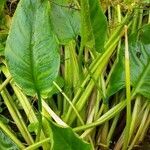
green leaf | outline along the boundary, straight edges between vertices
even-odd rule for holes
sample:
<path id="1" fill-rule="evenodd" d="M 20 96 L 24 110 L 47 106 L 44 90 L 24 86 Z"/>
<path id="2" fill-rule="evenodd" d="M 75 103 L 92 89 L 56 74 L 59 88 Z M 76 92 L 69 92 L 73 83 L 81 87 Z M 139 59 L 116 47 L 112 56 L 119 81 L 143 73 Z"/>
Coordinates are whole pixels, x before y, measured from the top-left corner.
<path id="1" fill-rule="evenodd" d="M 5 53 L 9 69 L 13 77 L 19 86 L 23 88 L 25 92 L 29 95 L 33 95 L 38 92 L 44 97 L 48 94 L 51 89 L 52 83 L 57 76 L 59 68 L 60 60 L 59 54 L 58 49 L 59 51 L 59 46 L 55 37 L 52 31 L 51 26 L 49 14 L 50 12 L 49 4 L 48 0 L 21 0 L 18 5 L 17 9 L 13 18 L 12 24 L 9 35 L 7 40 L 6 45 Z"/>
<path id="2" fill-rule="evenodd" d="M 149 37 L 150 33 L 150 24 L 143 26 L 138 32 L 133 34 L 129 39 L 130 64 L 131 80 L 131 84 L 133 88 L 132 94 L 134 95 L 136 94 L 140 94 L 146 97 L 146 98 L 150 98 L 150 91 L 149 93 L 150 85 L 150 41 Z M 118 91 L 125 87 L 125 80 L 124 61 L 124 45 L 123 48 L 121 50 L 118 63 L 117 63 L 113 72 L 111 76 L 109 84 L 107 90 L 107 97 L 111 96 L 112 95 Z"/>
<path id="3" fill-rule="evenodd" d="M 81 32 L 82 42 L 82 46 L 87 46 L 92 49 L 96 50 L 98 52 L 102 52 L 102 50 L 103 50 L 106 37 L 107 31 L 107 21 L 105 15 L 104 15 L 101 7 L 100 4 L 99 0 L 81 0 Z"/>
<path id="4" fill-rule="evenodd" d="M 91 150 L 91 148 L 90 144 L 87 143 L 82 140 L 74 133 L 70 127 L 65 128 L 57 125 L 54 123 L 50 122 L 50 124 L 52 132 L 53 141 L 52 150 Z"/>
<path id="5" fill-rule="evenodd" d="M 51 2 L 51 20 L 54 32 L 55 32 L 60 43 L 61 44 L 65 45 L 66 44 L 71 40 L 74 39 L 76 39 L 77 35 L 81 34 L 80 33 L 80 18 L 79 11 L 73 8 L 70 8 L 68 3 L 64 1 L 56 0 L 54 1 L 56 2 Z"/>
<path id="6" fill-rule="evenodd" d="M 16 146 L 18 145 L 14 145 L 16 144 L 5 134 L 0 130 L 0 150 L 18 150 L 20 149 Z"/>
<path id="7" fill-rule="evenodd" d="M 150 23 L 149 25 L 145 25 L 144 28 L 142 28 L 141 32 L 143 32 L 143 34 L 141 34 L 141 41 L 145 44 L 150 44 L 150 40 L 149 36 L 150 32 Z"/>

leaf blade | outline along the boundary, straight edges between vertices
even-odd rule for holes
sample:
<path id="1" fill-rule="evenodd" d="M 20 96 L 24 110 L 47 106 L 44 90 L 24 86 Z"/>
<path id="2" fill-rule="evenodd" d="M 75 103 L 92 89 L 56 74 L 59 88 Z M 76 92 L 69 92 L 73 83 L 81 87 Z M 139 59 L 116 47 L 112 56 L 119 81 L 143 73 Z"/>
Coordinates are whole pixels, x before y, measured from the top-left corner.
<path id="1" fill-rule="evenodd" d="M 79 11 L 73 8 L 69 8 L 69 3 L 66 1 L 55 0 L 55 2 L 51 2 L 51 20 L 53 28 L 54 31 L 57 36 L 58 39 L 60 44 L 64 45 L 68 43 L 71 40 L 75 40 L 78 35 L 80 35 L 80 16 Z"/>
<path id="2" fill-rule="evenodd" d="M 103 13 L 102 9 L 98 0 L 90 1 L 92 0 L 82 0 L 81 3 L 81 33 L 83 40 L 83 46 L 88 46 L 90 48 L 94 49 L 98 52 L 102 52 L 103 50 L 104 45 L 106 37 L 107 31 L 107 21 L 105 15 Z"/>
<path id="3" fill-rule="evenodd" d="M 56 77 L 58 73 L 59 65 L 60 60 L 58 51 L 59 47 L 50 25 L 49 10 L 50 12 L 49 4 L 47 0 L 42 1 L 36 0 L 31 1 L 29 0 L 23 0 L 19 2 L 19 3 L 13 19 L 12 25 L 9 34 L 6 44 L 5 54 L 10 72 L 19 86 L 23 88 L 26 93 L 30 95 L 33 95 L 38 92 L 43 96 L 47 95 L 49 91 L 53 81 Z"/>
<path id="4" fill-rule="evenodd" d="M 18 146 L 7 136 L 4 132 L 3 133 L 1 129 L 0 131 L 0 149 L 3 150 L 7 149 L 8 150 L 13 150 L 11 149 L 15 150 L 19 150 Z"/>
<path id="5" fill-rule="evenodd" d="M 57 125 L 58 124 L 52 123 L 54 122 L 49 122 L 52 130 L 52 134 L 53 140 L 52 150 L 75 150 L 79 149 L 86 150 L 91 150 L 91 148 L 90 144 L 87 143 L 82 140 L 74 133 L 70 127 L 65 128 Z"/>

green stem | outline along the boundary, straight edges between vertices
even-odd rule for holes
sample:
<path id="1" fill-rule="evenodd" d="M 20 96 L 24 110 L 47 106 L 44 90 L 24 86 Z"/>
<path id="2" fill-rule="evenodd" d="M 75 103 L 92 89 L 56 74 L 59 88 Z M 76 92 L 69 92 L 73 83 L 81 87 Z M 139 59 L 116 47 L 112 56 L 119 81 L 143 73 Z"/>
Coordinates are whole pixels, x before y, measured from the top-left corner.
<path id="1" fill-rule="evenodd" d="M 76 54 L 75 49 L 75 45 L 74 41 L 71 41 L 70 46 L 70 52 L 71 66 L 72 70 L 71 71 L 71 76 L 73 76 L 73 82 L 72 80 L 73 85 L 74 93 L 76 93 L 79 85 L 80 85 L 81 77 L 82 77 L 81 73 L 82 73 L 80 70 Z"/>
<path id="2" fill-rule="evenodd" d="M 4 88 L 5 88 L 7 84 L 11 81 L 12 77 L 13 76 L 11 76 L 7 77 L 7 78 L 2 84 L 1 86 L 0 84 L 0 93 L 3 89 Z"/>
<path id="3" fill-rule="evenodd" d="M 117 28 L 113 35 L 112 35 L 108 41 L 105 46 L 106 51 L 105 52 L 102 56 L 98 56 L 93 62 L 90 67 L 91 71 L 91 72 L 96 80 L 98 79 L 100 74 L 102 73 L 103 69 L 107 64 L 110 58 L 112 53 L 113 53 L 114 49 L 117 44 L 117 43 L 120 39 L 121 35 L 122 36 L 121 32 L 124 25 L 125 24 L 129 21 L 132 16 L 130 12 L 125 18 L 121 25 Z M 90 75 L 87 75 L 87 76 L 81 85 L 81 87 L 78 91 L 73 100 L 73 104 L 75 104 L 77 101 L 76 108 L 79 112 L 84 106 L 94 86 L 95 85 L 93 81 L 91 80 L 90 79 Z M 72 113 L 72 109 L 70 106 L 68 112 L 65 117 L 65 121 L 71 124 L 75 118 L 75 114 Z M 85 88 L 86 85 L 86 90 Z M 72 117 L 69 116 L 71 115 Z M 89 83 L 89 79 L 90 81 Z"/>
<path id="4" fill-rule="evenodd" d="M 117 123 L 119 119 L 119 115 L 120 117 L 119 113 L 113 120 L 112 124 L 107 137 L 107 146 L 108 148 L 111 142 L 111 140 L 113 136 L 113 134 L 117 125 Z"/>
<path id="5" fill-rule="evenodd" d="M 31 104 L 30 103 L 29 99 L 25 95 L 15 83 L 12 79 L 10 82 L 10 83 L 14 91 L 14 92 L 23 108 L 26 114 L 26 115 L 31 123 L 37 122 L 37 119 L 34 111 Z M 10 74 L 7 68 L 8 67 L 3 67 L 2 70 L 5 76 L 8 78 L 10 77 Z"/>
<path id="6" fill-rule="evenodd" d="M 128 146 L 129 140 L 130 127 L 131 121 L 131 98 L 130 83 L 130 62 L 129 57 L 128 42 L 128 37 L 127 33 L 128 35 L 127 28 L 129 27 L 125 26 L 125 76 L 126 90 L 126 94 L 127 108 L 126 123 L 126 127 L 125 136 L 123 150 L 126 150 Z"/>
<path id="7" fill-rule="evenodd" d="M 29 121 L 31 122 L 29 123 L 34 123 L 38 122 L 38 120 L 36 116 L 33 108 L 29 100 L 25 94 L 23 93 L 22 92 L 18 86 L 17 86 L 13 80 L 12 79 L 10 83 L 14 91 L 14 92 L 23 108 Z M 7 68 L 8 67 L 2 67 L 2 70 L 5 75 L 7 78 L 10 77 L 10 74 Z M 42 130 L 41 137 L 43 140 L 45 137 L 45 136 L 43 132 Z M 43 147 L 43 149 L 46 149 L 47 145 L 48 144 L 44 144 Z M 34 132 L 37 134 L 37 131 Z"/>
<path id="8" fill-rule="evenodd" d="M 39 91 L 37 91 L 38 103 L 38 112 L 39 116 L 38 117 L 39 123 L 37 135 L 36 140 L 36 142 L 40 141 L 41 132 L 42 128 L 42 101 L 41 96 Z"/>
<path id="9" fill-rule="evenodd" d="M 133 135 L 134 131 L 135 131 L 138 119 L 138 116 L 141 109 L 141 97 L 139 96 L 137 96 L 135 102 L 132 115 L 132 119 L 130 128 L 129 139 L 130 140 Z"/>
<path id="10" fill-rule="evenodd" d="M 150 109 L 150 105 L 149 104 L 145 111 L 141 122 L 138 130 L 130 146 L 128 150 L 132 150 L 134 145 L 138 143 L 138 139 L 140 138 L 141 134 L 143 131 L 146 121 L 148 118 L 149 113 Z"/>
<path id="11" fill-rule="evenodd" d="M 33 144 L 30 146 L 24 149 L 25 150 L 33 150 L 38 148 L 43 145 L 43 144 L 48 142 L 52 140 L 49 138 L 47 138 L 45 139 Z"/>
<path id="12" fill-rule="evenodd" d="M 142 27 L 143 16 L 143 12 L 144 10 L 140 7 L 141 8 L 139 12 L 139 16 L 138 25 L 138 29 Z"/>
<path id="13" fill-rule="evenodd" d="M 56 87 L 62 94 L 70 105 L 79 119 L 82 125 L 84 125 L 84 122 L 80 115 L 74 106 L 71 101 L 67 96 L 57 84 L 58 83 L 54 82 L 53 83 Z"/>
<path id="14" fill-rule="evenodd" d="M 91 137 L 89 135 L 89 139 L 91 146 L 91 150 L 95 150 L 93 141 Z"/>
<path id="15" fill-rule="evenodd" d="M 64 63 L 65 67 L 64 72 L 64 77 L 66 86 L 64 88 L 64 92 L 69 96 L 67 97 L 72 98 L 72 90 L 71 92 L 72 86 L 72 79 L 73 81 L 72 77 L 73 79 L 72 73 L 72 69 L 71 64 L 72 66 L 71 62 L 70 49 L 70 43 L 66 45 L 65 48 L 65 65 Z M 64 98 L 63 101 L 63 114 L 65 114 L 68 109 L 68 104 L 65 98 L 63 97 Z"/>
<path id="16" fill-rule="evenodd" d="M 5 103 L 12 117 L 21 133 L 25 140 L 28 144 L 33 144 L 34 142 L 31 135 L 30 134 L 22 117 L 14 102 L 13 101 L 13 100 L 9 94 L 6 89 L 3 89 L 2 93 L 1 91 L 1 96 L 2 96 Z"/>
<path id="17" fill-rule="evenodd" d="M 25 147 L 17 138 L 8 128 L 5 124 L 4 125 L 2 121 L 0 121 L 0 128 L 7 134 L 10 139 L 11 137 L 11 139 L 20 149 L 24 149 Z"/>
<path id="18" fill-rule="evenodd" d="M 139 9 L 135 9 L 134 12 L 135 10 L 134 14 L 132 26 L 132 30 L 131 34 L 135 33 L 136 30 L 137 32 L 138 25 L 139 21 L 138 23 L 139 19 Z"/>
<path id="19" fill-rule="evenodd" d="M 101 135 L 99 136 L 101 136 L 100 141 L 103 145 L 107 145 L 107 139 L 109 127 L 109 124 L 107 120 L 102 126 L 102 128 Z M 108 111 L 108 107 L 109 106 L 105 105 L 104 110 L 104 114 Z"/>
<path id="20" fill-rule="evenodd" d="M 119 36 L 117 37 L 116 38 L 116 39 L 109 48 L 102 56 L 100 60 L 102 61 L 98 61 L 99 63 L 99 65 L 96 71 L 95 72 L 94 74 L 93 72 L 93 78 L 94 76 L 95 80 L 97 80 L 102 72 L 104 67 L 105 67 L 117 43 L 120 38 Z M 87 100 L 87 99 L 90 95 L 95 84 L 96 83 L 92 80 L 94 79 L 91 79 L 87 86 L 84 90 L 83 94 L 78 98 L 78 101 L 76 105 L 75 106 L 79 113 L 81 111 L 85 104 Z M 69 123 L 67 124 L 71 124 L 74 120 L 76 116 L 74 115 L 76 114 L 72 114 L 72 110 L 71 107 L 68 111 L 68 112 L 65 119 L 67 120 L 65 121 Z M 77 98 L 76 96 L 75 99 Z M 71 118 L 70 116 L 71 114 Z"/>
<path id="21" fill-rule="evenodd" d="M 127 100 L 123 101 L 118 104 L 114 107 L 112 108 L 98 119 L 98 120 L 92 123 L 87 124 L 82 126 L 77 127 L 73 129 L 75 132 L 83 131 L 84 130 L 95 127 L 102 124 L 107 121 L 114 117 L 119 112 L 126 106 L 126 101 Z"/>
<path id="22" fill-rule="evenodd" d="M 140 137 L 139 140 L 139 141 L 143 141 L 144 138 L 146 134 L 148 129 L 149 129 L 150 125 L 150 114 L 149 114 L 146 122 Z"/>
<path id="23" fill-rule="evenodd" d="M 57 117 L 57 115 L 48 105 L 44 100 L 42 100 L 42 104 L 43 108 L 49 115 L 48 118 L 49 116 L 52 117 L 55 121 L 56 123 L 62 126 L 68 127 L 68 126 L 65 122 L 64 123 L 58 115 Z M 47 115 L 43 114 L 41 115 L 45 116 L 47 119 Z"/>
<path id="24" fill-rule="evenodd" d="M 148 19 L 148 23 L 150 23 L 150 10 L 149 12 Z"/>

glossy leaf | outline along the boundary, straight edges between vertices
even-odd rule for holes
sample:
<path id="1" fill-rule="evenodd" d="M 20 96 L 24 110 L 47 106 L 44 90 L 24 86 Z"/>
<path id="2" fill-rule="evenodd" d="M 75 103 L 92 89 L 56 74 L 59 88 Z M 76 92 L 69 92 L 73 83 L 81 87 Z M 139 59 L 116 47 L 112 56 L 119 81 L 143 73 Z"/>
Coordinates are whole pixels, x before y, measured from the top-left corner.
<path id="1" fill-rule="evenodd" d="M 88 0 L 81 0 L 81 32 L 82 42 L 83 46 L 88 46 L 88 47 L 93 49 L 97 51 L 98 52 L 102 52 L 104 45 L 106 37 L 107 31 L 107 21 L 105 16 L 103 13 L 102 9 L 98 0 L 92 0 L 94 1 Z"/>
<path id="2" fill-rule="evenodd" d="M 55 2 L 51 2 L 51 20 L 54 31 L 56 34 L 61 45 L 62 43 L 63 45 L 67 44 L 70 40 L 75 39 L 76 39 L 77 35 L 81 34 L 80 33 L 80 17 L 78 9 L 70 8 L 69 3 L 68 3 L 65 1 L 55 0 Z"/>
<path id="3" fill-rule="evenodd" d="M 150 41 L 149 37 L 150 33 L 150 24 L 148 25 L 146 25 L 136 33 L 132 35 L 129 39 L 129 44 L 130 60 L 130 64 L 131 80 L 131 84 L 133 88 L 132 94 L 134 95 L 136 94 L 140 94 L 148 98 L 150 98 L 150 91 L 149 93 L 150 85 Z M 107 97 L 111 96 L 112 95 L 121 89 L 125 87 L 125 81 L 124 62 L 124 45 L 123 47 L 120 54 L 118 63 L 117 63 L 115 68 L 111 76 L 107 91 Z"/>
<path id="4" fill-rule="evenodd" d="M 0 130 L 0 150 L 19 150 L 19 149 L 13 141 L 4 133 Z"/>
<path id="5" fill-rule="evenodd" d="M 59 126 L 54 123 L 50 122 L 50 123 L 52 134 L 53 139 L 52 150 L 91 150 L 91 148 L 90 144 L 87 143 L 82 140 L 73 132 L 71 128 L 66 128 Z"/>
<path id="6" fill-rule="evenodd" d="M 23 88 L 28 95 L 34 95 L 37 91 L 43 96 L 47 95 L 50 90 L 52 83 L 55 79 L 58 73 L 60 60 L 58 51 L 59 47 L 51 28 L 50 17 L 49 18 L 50 11 L 49 4 L 48 0 L 21 0 L 18 5 L 17 9 L 14 15 L 12 24 L 9 35 L 7 41 L 5 52 L 6 57 L 8 64 L 9 69 L 13 77 L 19 86 Z"/>

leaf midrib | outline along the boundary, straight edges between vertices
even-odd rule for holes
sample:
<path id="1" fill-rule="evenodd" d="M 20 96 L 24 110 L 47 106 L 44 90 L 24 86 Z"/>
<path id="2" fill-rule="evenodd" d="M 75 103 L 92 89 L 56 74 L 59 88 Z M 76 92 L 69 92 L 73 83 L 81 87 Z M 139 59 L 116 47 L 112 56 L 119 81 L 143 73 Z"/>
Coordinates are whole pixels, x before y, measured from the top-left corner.
<path id="1" fill-rule="evenodd" d="M 34 64 L 34 60 L 33 55 L 34 57 L 33 52 L 33 46 L 35 45 L 32 45 L 32 41 L 34 44 L 33 39 L 34 31 L 33 31 L 35 24 L 37 9 L 34 14 L 33 10 L 32 9 L 32 14 L 30 15 L 34 16 L 32 18 L 32 22 L 30 19 L 30 24 L 31 28 L 30 37 L 29 50 L 30 62 L 29 60 L 30 64 L 31 77 L 32 79 L 35 92 L 38 92 L 37 82 L 36 77 Z"/>

